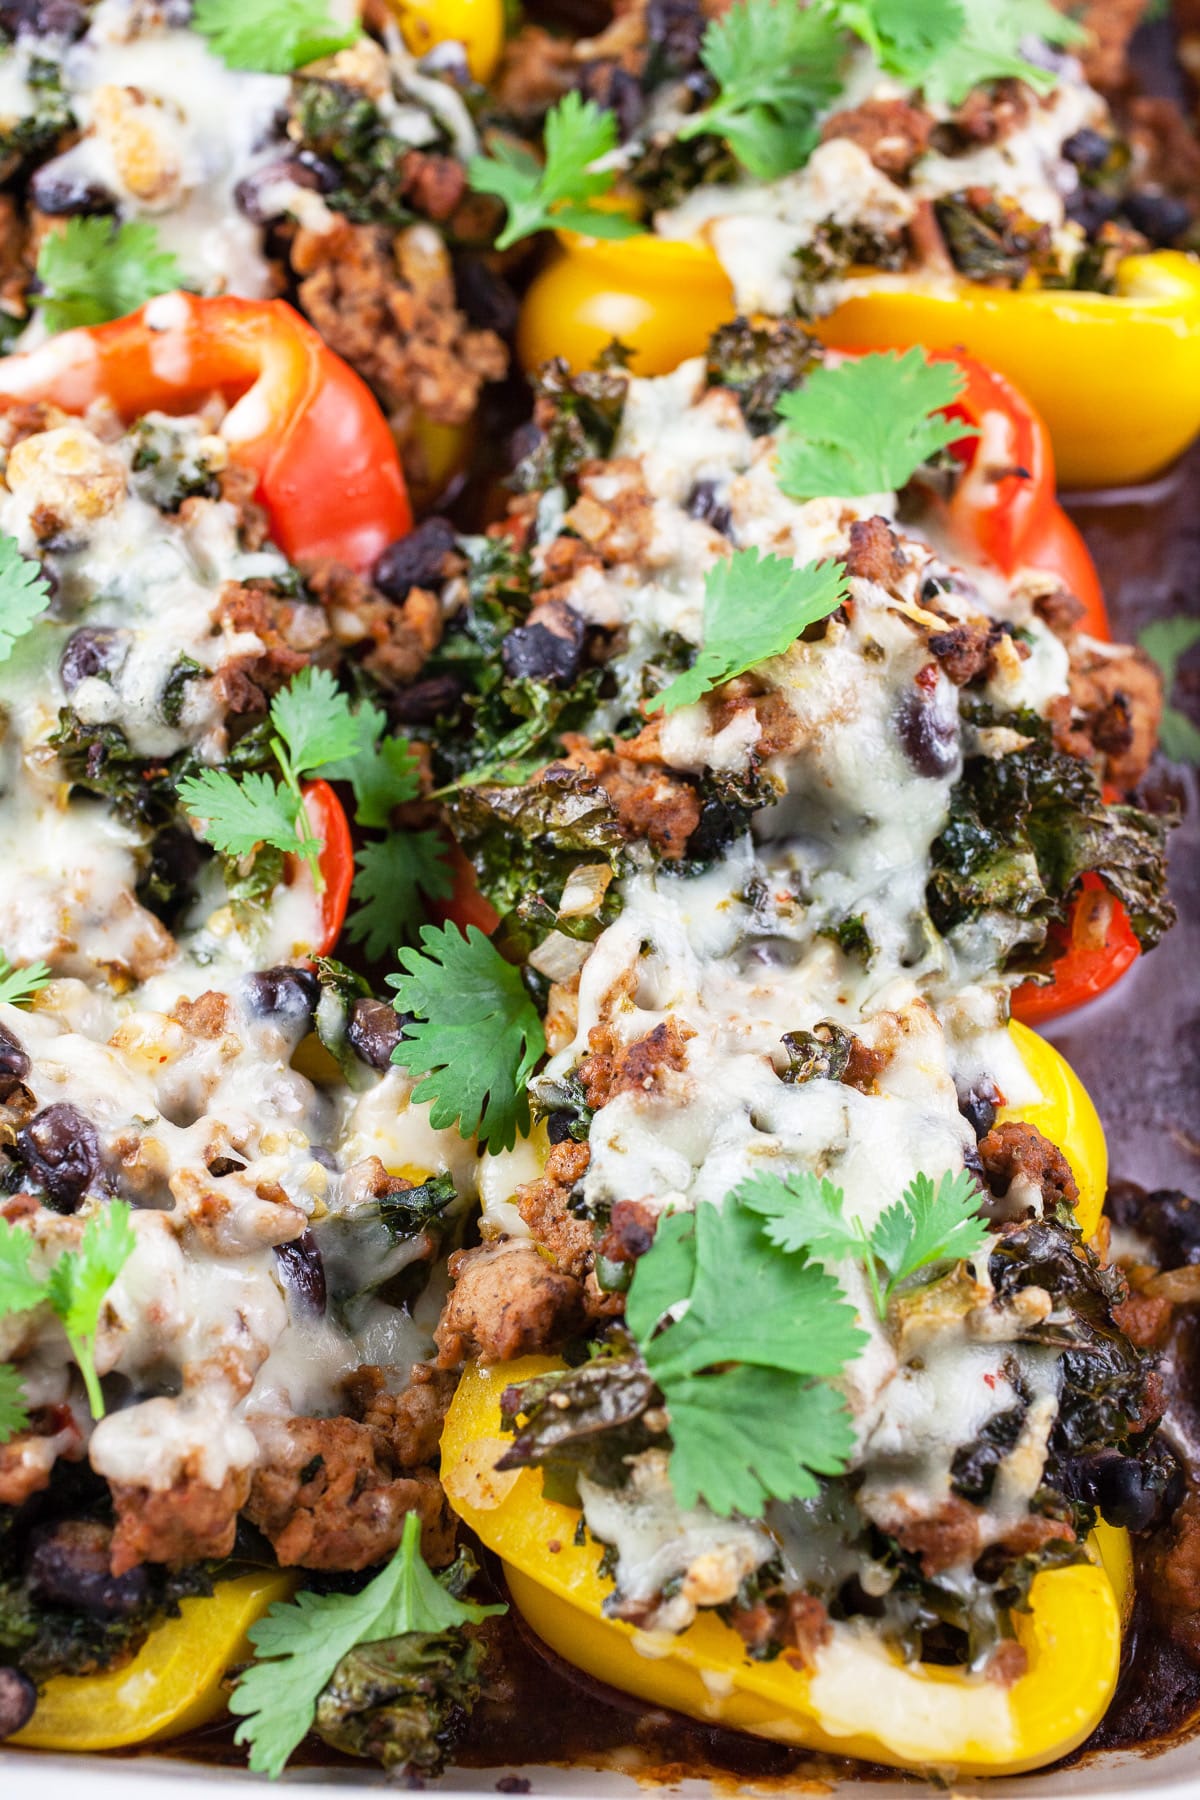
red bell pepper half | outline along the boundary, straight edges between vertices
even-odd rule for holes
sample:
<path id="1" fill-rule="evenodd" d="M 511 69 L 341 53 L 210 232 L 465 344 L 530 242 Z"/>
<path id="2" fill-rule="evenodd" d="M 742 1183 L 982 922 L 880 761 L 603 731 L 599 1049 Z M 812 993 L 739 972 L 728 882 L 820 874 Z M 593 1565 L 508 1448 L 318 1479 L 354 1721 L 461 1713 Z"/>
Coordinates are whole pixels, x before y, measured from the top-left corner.
<path id="1" fill-rule="evenodd" d="M 158 297 L 122 320 L 63 333 L 34 350 L 0 359 L 0 398 L 49 402 L 76 414 L 107 400 L 127 423 L 153 409 L 175 414 L 193 411 L 215 392 L 230 404 L 220 427 L 233 459 L 258 473 L 257 497 L 268 512 L 273 538 L 290 560 L 329 557 L 365 573 L 386 546 L 411 530 L 412 516 L 397 451 L 385 419 L 365 384 L 285 302 L 171 294 Z M 333 948 L 343 926 L 353 874 L 353 848 L 345 812 L 330 785 L 318 781 L 306 788 L 306 805 L 322 841 L 321 954 Z"/>

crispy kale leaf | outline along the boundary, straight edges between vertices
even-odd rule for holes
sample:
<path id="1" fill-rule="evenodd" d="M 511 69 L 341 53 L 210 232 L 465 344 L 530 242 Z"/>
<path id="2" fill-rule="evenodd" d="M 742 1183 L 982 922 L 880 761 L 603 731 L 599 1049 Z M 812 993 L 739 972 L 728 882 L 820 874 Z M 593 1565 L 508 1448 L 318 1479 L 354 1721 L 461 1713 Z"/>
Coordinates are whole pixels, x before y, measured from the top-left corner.
<path id="1" fill-rule="evenodd" d="M 1143 948 L 1156 944 L 1174 919 L 1174 909 L 1166 898 L 1165 827 L 1162 821 L 1133 806 L 1105 804 L 1097 778 L 1087 763 L 1052 748 L 1047 725 L 1031 712 L 994 719 L 979 710 L 976 722 L 1010 725 L 1032 741 L 1000 758 L 970 757 L 951 798 L 950 821 L 933 847 L 928 900 L 933 920 L 944 933 L 985 914 L 1002 916 L 1010 948 L 1010 967 L 1017 963 L 1018 950 L 1042 944 L 1048 926 L 1063 919 L 1076 884 L 1084 872 L 1094 872 L 1123 904 Z"/>
<path id="2" fill-rule="evenodd" d="M 769 326 L 757 326 L 740 317 L 715 331 L 709 342 L 706 367 L 707 385 L 730 388 L 736 395 L 749 430 L 758 437 L 778 429 L 778 406 L 783 396 L 801 385 L 810 371 L 821 364 L 821 346 L 793 321 L 778 321 Z"/>
<path id="3" fill-rule="evenodd" d="M 628 377 L 619 365 L 572 373 L 564 359 L 556 358 L 544 367 L 535 378 L 534 420 L 539 432 L 537 443 L 516 469 L 512 484 L 521 492 L 537 491 L 569 482 L 585 461 L 610 455 L 621 421 L 628 387 Z"/>
<path id="4" fill-rule="evenodd" d="M 543 1490 L 549 1499 L 578 1505 L 577 1479 L 581 1473 L 602 1486 L 621 1487 L 628 1476 L 624 1459 L 649 1447 L 657 1440 L 645 1422 L 645 1413 L 662 1399 L 641 1357 L 631 1352 L 617 1355 L 601 1354 L 579 1368 L 535 1378 L 506 1388 L 501 1398 L 503 1426 L 514 1434 L 514 1443 L 497 1465 L 501 1470 L 535 1466 L 543 1470 Z"/>

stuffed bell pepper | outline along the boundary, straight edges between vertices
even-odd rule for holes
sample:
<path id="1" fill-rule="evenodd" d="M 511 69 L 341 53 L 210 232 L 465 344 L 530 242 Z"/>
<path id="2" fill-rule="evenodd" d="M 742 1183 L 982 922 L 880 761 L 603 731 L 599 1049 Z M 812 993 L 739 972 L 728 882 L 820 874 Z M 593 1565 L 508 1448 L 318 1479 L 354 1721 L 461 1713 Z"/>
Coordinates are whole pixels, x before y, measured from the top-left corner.
<path id="1" fill-rule="evenodd" d="M 1157 110 L 1121 122 L 1085 79 L 1077 58 L 1088 33 L 1048 2 L 1003 7 L 984 0 L 904 7 L 825 0 L 738 0 L 731 7 L 677 6 L 664 29 L 653 4 L 633 0 L 600 36 L 564 48 L 543 34 L 521 63 L 521 89 L 557 98 L 546 122 L 543 172 L 502 142 L 473 168 L 476 185 L 507 200 L 507 240 L 534 229 L 558 228 L 557 246 L 526 299 L 519 344 L 528 369 L 557 353 L 584 368 L 614 335 L 632 348 L 638 373 L 665 371 L 700 351 L 710 329 L 733 314 L 803 317 L 833 346 L 964 348 L 1018 383 L 1049 422 L 1064 483 L 1096 487 L 1145 479 L 1179 455 L 1200 428 L 1200 270 L 1191 248 L 1195 235 L 1194 157 L 1179 156 Z"/>
<path id="2" fill-rule="evenodd" d="M 347 8 L 299 7 L 290 22 L 265 0 L 206 0 L 190 9 L 54 1 L 5 12 L 0 62 L 4 86 L 0 165 L 5 187 L 1 313 L 6 344 L 121 315 L 155 293 L 178 286 L 258 298 L 284 293 L 371 385 L 390 420 L 418 498 L 437 491 L 460 461 L 481 386 L 503 374 L 512 300 L 484 258 L 494 227 L 492 205 L 467 194 L 463 165 L 478 146 L 474 114 L 501 43 L 500 0 L 465 0 L 438 8 L 410 0 L 368 4 L 361 28 Z"/>
<path id="3" fill-rule="evenodd" d="M 492 912 L 493 935 L 428 928 L 392 979 L 416 1098 L 482 1142 L 480 1244 L 450 1258 L 454 1284 L 437 1330 L 442 1366 L 465 1370 L 442 1437 L 442 1483 L 453 1507 L 503 1563 L 513 1603 L 559 1656 L 640 1699 L 785 1742 L 907 1767 L 1001 1773 L 1045 1764 L 1083 1740 L 1104 1713 L 1118 1676 L 1130 1554 L 1123 1529 L 1151 1524 L 1178 1479 L 1149 1357 L 1122 1330 L 1123 1278 L 1105 1259 L 1103 1138 L 1089 1100 L 1054 1050 L 1009 1017 L 1014 978 L 1068 904 L 1067 846 L 1109 844 L 1092 868 L 1151 938 L 1165 923 L 1159 825 L 1101 797 L 1102 759 L 1072 688 L 1077 660 L 1130 654 L 1077 636 L 1061 583 L 988 563 L 963 516 L 977 457 L 964 370 L 922 356 L 826 357 L 796 326 L 734 327 L 667 377 L 549 369 L 507 525 L 463 547 L 471 566 L 445 590 L 449 630 L 425 680 L 456 681 L 461 699 L 428 736 L 440 798 Z"/>
<path id="4" fill-rule="evenodd" d="M 452 1711 L 473 1692 L 475 1652 L 450 1629 L 478 1612 L 456 1595 L 470 1569 L 454 1562 L 453 1527 L 432 1465 L 451 1379 L 426 1365 L 433 1321 L 419 1312 L 426 1279 L 472 1188 L 473 1152 L 407 1105 L 412 1083 L 388 1063 L 400 1026 L 362 977 L 334 960 L 356 875 L 347 942 L 398 942 L 421 877 L 434 893 L 449 885 L 436 837 L 396 861 L 385 834 L 394 810 L 420 793 L 420 763 L 382 749 L 389 695 L 418 672 L 441 627 L 433 595 L 413 584 L 449 574 L 445 546 L 414 534 L 394 442 L 368 389 L 286 304 L 170 294 L 121 322 L 68 333 L 0 364 L 0 707 L 2 711 L 0 999 L 0 1734 L 31 1746 L 94 1751 L 188 1731 L 226 1709 L 225 1672 L 298 1610 L 288 1596 L 318 1573 L 325 1595 L 304 1594 L 310 1688 L 271 1662 L 242 1698 L 258 1767 L 276 1767 L 319 1708 L 330 1741 L 427 1770 L 441 1757 Z M 383 1723 L 372 1709 L 381 1676 L 342 1661 L 361 1637 L 387 1640 L 422 1626 L 425 1637 L 405 1636 Z M 331 1654 L 311 1661 L 331 1583 L 343 1607 Z"/>

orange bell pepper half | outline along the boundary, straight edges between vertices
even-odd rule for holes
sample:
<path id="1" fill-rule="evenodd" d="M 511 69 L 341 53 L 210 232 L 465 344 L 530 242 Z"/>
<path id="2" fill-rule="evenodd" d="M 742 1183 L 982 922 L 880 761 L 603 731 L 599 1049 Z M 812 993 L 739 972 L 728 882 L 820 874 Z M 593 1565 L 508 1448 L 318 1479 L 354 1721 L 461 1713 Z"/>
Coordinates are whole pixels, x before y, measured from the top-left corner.
<path id="1" fill-rule="evenodd" d="M 49 402 L 76 414 L 101 401 L 109 402 L 127 423 L 149 411 L 188 412 L 217 392 L 230 404 L 220 428 L 234 460 L 258 473 L 257 497 L 268 512 L 273 538 L 290 560 L 329 557 L 365 573 L 386 546 L 412 529 L 412 514 L 398 456 L 387 422 L 365 384 L 285 302 L 172 294 L 158 297 L 122 320 L 60 334 L 35 350 L 0 361 L 0 399 Z M 354 870 L 352 836 L 343 807 L 327 781 L 308 784 L 304 801 L 321 843 L 320 955 L 332 950 L 344 922 Z M 305 878 L 296 858 L 288 859 L 289 880 Z"/>
<path id="2" fill-rule="evenodd" d="M 64 332 L 33 351 L 9 356 L 0 363 L 0 398 L 50 402 L 78 414 L 97 401 L 108 400 L 127 422 L 153 409 L 176 413 L 193 410 L 216 391 L 231 404 L 220 428 L 234 458 L 259 474 L 258 498 L 269 512 L 274 539 L 289 559 L 330 557 L 366 572 L 385 546 L 411 529 L 412 515 L 398 456 L 386 421 L 365 384 L 285 302 L 170 294 L 157 297 L 123 320 Z"/>

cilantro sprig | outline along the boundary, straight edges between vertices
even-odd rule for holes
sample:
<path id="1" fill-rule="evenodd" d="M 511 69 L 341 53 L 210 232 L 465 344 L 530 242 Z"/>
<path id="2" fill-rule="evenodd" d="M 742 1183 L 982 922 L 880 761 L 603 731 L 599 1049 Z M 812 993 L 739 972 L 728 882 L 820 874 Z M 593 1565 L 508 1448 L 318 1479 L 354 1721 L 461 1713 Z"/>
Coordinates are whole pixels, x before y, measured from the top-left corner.
<path id="1" fill-rule="evenodd" d="M 1162 676 L 1165 702 L 1159 728 L 1159 744 L 1163 753 L 1174 762 L 1200 763 L 1200 730 L 1182 710 L 1170 703 L 1180 661 L 1200 640 L 1200 619 L 1181 615 L 1155 621 L 1145 627 L 1139 635 L 1138 643 L 1158 666 Z"/>
<path id="2" fill-rule="evenodd" d="M 651 1249 L 636 1262 L 625 1315 L 667 1406 L 672 1442 L 669 1476 L 680 1504 L 687 1508 L 702 1500 L 718 1513 L 759 1516 L 768 1501 L 810 1497 L 818 1491 L 817 1476 L 842 1473 L 853 1442 L 852 1424 L 842 1399 L 829 1384 L 859 1352 L 867 1340 L 834 1277 L 815 1261 L 788 1253 L 769 1240 L 758 1217 L 733 1194 L 721 1207 L 702 1204 L 691 1214 L 676 1214 L 661 1220 Z"/>
<path id="3" fill-rule="evenodd" d="M 146 220 L 117 223 L 109 217 L 70 217 L 62 231 L 49 232 L 42 242 L 37 261 L 38 289 L 31 296 L 50 332 L 95 325 L 128 315 L 154 296 L 184 286 L 183 272 L 174 254 L 161 248 L 156 227 Z"/>
<path id="4" fill-rule="evenodd" d="M 769 181 L 803 165 L 818 141 L 818 114 L 837 95 L 844 42 L 836 22 L 817 7 L 800 7 L 795 0 L 740 0 L 706 27 L 700 57 L 719 90 L 708 106 L 684 119 L 675 134 L 683 141 L 702 135 L 720 135 L 750 174 Z"/>
<path id="5" fill-rule="evenodd" d="M 499 251 L 539 231 L 558 227 L 614 240 L 638 234 L 643 228 L 626 214 L 590 204 L 612 190 L 616 177 L 615 169 L 594 167 L 617 148 L 616 116 L 572 90 L 550 110 L 544 124 L 544 164 L 524 147 L 497 139 L 489 155 L 473 157 L 468 165 L 468 180 L 476 191 L 495 195 L 505 203 L 508 213 L 506 225 L 495 241 Z"/>
<path id="6" fill-rule="evenodd" d="M 982 1249 L 991 1229 L 979 1215 L 980 1192 L 970 1171 L 946 1172 L 936 1186 L 928 1175 L 918 1172 L 899 1200 L 886 1208 L 869 1232 L 859 1219 L 846 1220 L 843 1191 L 826 1178 L 803 1172 L 785 1177 L 760 1173 L 735 1191 L 740 1204 L 766 1221 L 766 1235 L 779 1249 L 824 1261 L 857 1260 L 862 1264 L 879 1317 L 886 1318 L 889 1302 L 902 1283 L 923 1270 L 943 1263 L 967 1259 Z"/>
<path id="7" fill-rule="evenodd" d="M 420 948 L 409 947 L 399 955 L 401 973 L 387 977 L 397 1013 L 409 1015 L 392 1060 L 422 1078 L 412 1093 L 414 1101 L 431 1101 L 430 1121 L 436 1130 L 456 1125 L 463 1138 L 476 1135 L 492 1149 L 508 1149 L 531 1127 L 526 1085 L 546 1047 L 542 1021 L 520 975 L 476 926 L 468 926 L 465 938 L 454 925 L 426 926 L 421 929 Z"/>
<path id="8" fill-rule="evenodd" d="M 34 1274 L 32 1266 L 33 1236 L 23 1227 L 0 1219 L 0 1315 L 25 1312 L 47 1302 L 61 1322 L 84 1382 L 93 1419 L 103 1418 L 105 1408 L 94 1359 L 94 1340 L 102 1308 L 110 1290 L 137 1244 L 128 1202 L 110 1201 L 87 1220 L 77 1249 L 62 1253 L 44 1278 Z M 5 1385 L 12 1390 L 12 1375 L 4 1376 Z M 0 1387 L 0 1413 L 3 1409 L 4 1387 Z"/>
<path id="9" fill-rule="evenodd" d="M 777 440 L 776 471 L 780 489 L 792 499 L 803 500 L 822 495 L 859 496 L 900 490 L 922 463 L 952 442 L 975 435 L 975 428 L 940 411 L 958 398 L 965 376 L 953 363 L 930 362 L 919 347 L 901 354 L 881 352 L 814 369 L 801 386 L 784 395 L 777 409 L 783 425 Z"/>
<path id="10" fill-rule="evenodd" d="M 356 871 L 351 897 L 357 903 L 347 922 L 347 936 L 362 945 L 372 961 L 392 956 L 398 945 L 415 938 L 424 910 L 424 901 L 448 898 L 454 883 L 440 832 L 428 828 L 397 833 L 363 844 L 356 852 Z M 355 796 L 354 822 L 368 829 L 390 832 L 394 809 L 421 797 L 420 763 L 407 739 L 384 737 L 385 717 L 376 708 L 360 707 L 358 716 L 365 738 L 352 759 L 326 767 L 326 778 L 349 780 Z"/>
<path id="11" fill-rule="evenodd" d="M 325 888 L 318 860 L 322 845 L 302 801 L 303 778 L 354 757 L 363 747 L 368 725 L 361 722 L 328 671 L 309 666 L 272 699 L 269 716 L 274 732 L 270 743 L 282 776 L 279 781 L 258 770 L 239 779 L 225 770 L 208 770 L 179 782 L 180 801 L 201 825 L 204 837 L 225 855 L 242 858 L 264 844 L 300 855 L 308 862 L 318 894 Z"/>
<path id="12" fill-rule="evenodd" d="M 419 1551 L 420 1523 L 416 1512 L 406 1514 L 401 1544 L 390 1562 L 358 1594 L 301 1592 L 293 1602 L 275 1603 L 248 1632 L 259 1659 L 242 1676 L 230 1699 L 230 1710 L 241 1719 L 235 1741 L 250 1745 L 249 1767 L 255 1772 L 278 1777 L 291 1754 L 313 1725 L 318 1700 L 343 1658 L 357 1647 L 414 1632 L 443 1632 L 507 1611 L 505 1605 L 481 1605 L 458 1600 L 448 1588 L 450 1573 L 440 1579 L 430 1571 Z"/>
<path id="13" fill-rule="evenodd" d="M 190 21 L 193 28 L 207 39 L 213 51 L 231 68 L 286 75 L 354 43 L 362 32 L 356 20 L 347 24 L 330 18 L 326 0 L 195 0 Z"/>
<path id="14" fill-rule="evenodd" d="M 913 0 L 816 0 L 826 17 L 855 35 L 870 48 L 883 70 L 923 92 L 928 101 L 957 107 L 974 88 L 1003 77 L 1017 77 L 1040 92 L 1052 88 L 1057 78 L 1055 72 L 1031 61 L 1020 51 L 1023 41 L 1035 38 L 1056 46 L 1074 46 L 1086 40 L 1087 30 L 1046 0 Z"/>
<path id="15" fill-rule="evenodd" d="M 739 551 L 711 566 L 706 579 L 703 644 L 691 668 L 676 677 L 647 703 L 647 711 L 672 713 L 766 659 L 783 654 L 807 627 L 829 616 L 847 596 L 844 566 L 837 564 L 801 565 L 753 549 Z"/>
<path id="16" fill-rule="evenodd" d="M 8 659 L 17 641 L 29 631 L 47 608 L 50 598 L 49 585 L 38 563 L 23 556 L 15 539 L 0 533 L 0 662 Z"/>
<path id="17" fill-rule="evenodd" d="M 0 950 L 0 1003 L 23 1006 L 52 978 L 52 972 L 48 965 L 40 960 L 24 966 L 14 966 L 4 952 Z"/>

